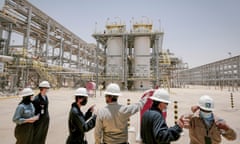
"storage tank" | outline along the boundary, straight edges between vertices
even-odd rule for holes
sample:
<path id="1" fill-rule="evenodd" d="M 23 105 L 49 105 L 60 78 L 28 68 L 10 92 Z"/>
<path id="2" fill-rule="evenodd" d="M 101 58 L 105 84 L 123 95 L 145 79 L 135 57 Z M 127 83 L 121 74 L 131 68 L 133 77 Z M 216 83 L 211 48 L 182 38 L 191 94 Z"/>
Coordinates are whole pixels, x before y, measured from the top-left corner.
<path id="1" fill-rule="evenodd" d="M 135 60 L 134 71 L 136 79 L 134 82 L 134 85 L 136 89 L 146 89 L 150 88 L 150 83 L 148 79 L 145 79 L 150 77 L 150 37 L 148 36 L 138 36 L 140 37 L 135 37 L 134 42 L 135 56 Z"/>
<path id="2" fill-rule="evenodd" d="M 120 78 L 122 71 L 122 52 L 123 46 L 122 37 L 112 37 L 108 39 L 107 46 L 107 61 L 106 72 L 107 76 L 119 76 Z"/>
<path id="3" fill-rule="evenodd" d="M 106 73 L 107 76 L 114 77 L 114 79 L 118 78 L 119 76 L 119 80 L 121 75 L 122 77 L 122 72 L 123 72 L 122 68 L 123 64 L 122 60 L 123 42 L 121 34 L 126 31 L 126 25 L 121 20 L 119 17 L 114 17 L 119 19 L 119 21 L 107 22 L 106 26 L 107 34 L 111 34 L 115 35 L 113 36 L 108 37 L 107 42 L 107 48 L 106 50 L 107 54 Z"/>

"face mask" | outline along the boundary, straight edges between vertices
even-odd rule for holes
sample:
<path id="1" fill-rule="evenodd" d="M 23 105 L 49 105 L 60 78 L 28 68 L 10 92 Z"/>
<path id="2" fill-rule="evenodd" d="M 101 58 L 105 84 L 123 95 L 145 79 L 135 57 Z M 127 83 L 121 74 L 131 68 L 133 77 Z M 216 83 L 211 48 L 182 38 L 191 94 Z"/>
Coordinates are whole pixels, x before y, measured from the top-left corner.
<path id="1" fill-rule="evenodd" d="M 167 106 L 166 108 L 161 111 L 163 112 L 167 112 Z"/>
<path id="2" fill-rule="evenodd" d="M 84 99 L 80 104 L 84 106 L 85 105 L 87 104 L 87 98 L 84 98 Z"/>
<path id="3" fill-rule="evenodd" d="M 164 118 L 164 120 L 166 120 L 167 114 L 167 108 L 163 110 L 162 109 L 162 114 Z"/>
<path id="4" fill-rule="evenodd" d="M 208 112 L 200 111 L 200 117 L 205 118 L 203 119 L 208 119 L 212 117 L 212 112 Z"/>

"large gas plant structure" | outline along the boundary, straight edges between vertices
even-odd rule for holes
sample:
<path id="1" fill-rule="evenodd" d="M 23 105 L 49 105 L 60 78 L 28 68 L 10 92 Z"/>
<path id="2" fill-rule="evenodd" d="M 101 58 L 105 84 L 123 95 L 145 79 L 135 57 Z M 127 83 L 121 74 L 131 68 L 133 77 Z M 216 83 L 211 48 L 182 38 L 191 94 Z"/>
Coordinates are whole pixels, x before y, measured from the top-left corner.
<path id="1" fill-rule="evenodd" d="M 119 17 L 114 17 L 119 19 L 112 21 L 109 18 L 106 23 L 106 29 L 100 32 L 96 31 L 93 35 L 97 42 L 97 48 L 101 48 L 103 52 L 104 60 L 104 64 L 103 73 L 99 78 L 101 81 L 103 76 L 104 81 L 108 83 L 112 81 L 117 81 L 123 88 L 128 89 L 148 89 L 151 87 L 161 86 L 168 87 L 170 86 L 171 77 L 171 73 L 177 69 L 177 65 L 182 64 L 181 60 L 176 57 L 168 50 L 164 50 L 162 47 L 164 33 L 161 31 L 161 27 L 157 30 L 153 30 L 153 23 L 146 17 L 142 17 L 142 19 L 138 21 L 131 20 L 131 27 L 129 31 L 127 30 L 126 25 Z M 98 50 L 96 54 L 99 54 Z"/>
<path id="2" fill-rule="evenodd" d="M 5 0 L 1 6 L 0 21 L 1 47 L 0 51 L 1 73 L 1 88 L 4 89 L 16 90 L 16 88 L 29 86 L 34 87 L 42 80 L 49 80 L 53 87 L 72 86 L 84 85 L 87 81 L 94 81 L 98 85 L 103 85 L 111 82 L 115 82 L 121 84 L 122 88 L 131 89 L 147 89 L 152 86 L 164 84 L 168 87 L 171 73 L 174 69 L 181 61 L 168 51 L 162 50 L 163 32 L 160 31 L 156 32 L 152 32 L 152 23 L 144 21 L 133 24 L 133 28 L 128 32 L 124 23 L 106 23 L 106 29 L 100 33 L 96 31 L 93 35 L 97 42 L 97 45 L 87 43 L 79 37 L 27 1 L 23 0 Z M 18 45 L 14 44 L 11 40 L 14 34 L 22 38 L 22 44 Z"/>
<path id="3" fill-rule="evenodd" d="M 235 85 L 239 85 L 239 56 L 234 58 L 230 58 L 219 63 L 214 70 L 209 66 L 208 68 L 204 67 L 189 71 L 188 64 L 184 62 L 167 49 L 163 49 L 163 41 L 164 33 L 159 26 L 158 28 L 146 17 L 142 17 L 138 20 L 131 19 L 130 28 L 118 17 L 111 19 L 107 19 L 105 27 L 100 30 L 96 29 L 92 35 L 96 39 L 96 44 L 88 43 L 33 5 L 26 0 L 2 0 L 0 3 L 0 86 L 1 92 L 15 92 L 24 87 L 37 87 L 39 82 L 43 80 L 49 81 L 52 87 L 75 87 L 86 86 L 86 83 L 91 82 L 95 83 L 97 88 L 103 87 L 110 82 L 118 83 L 122 89 L 129 90 L 142 90 L 157 87 L 163 87 L 167 88 L 174 87 L 179 87 L 186 84 L 228 84 L 233 81 Z M 216 77 L 212 74 L 211 77 L 214 82 L 204 80 L 210 77 L 205 76 L 215 72 L 215 70 L 221 71 Z M 201 78 L 198 76 L 195 81 L 194 73 L 200 74 L 197 72 L 201 71 Z M 16 36 L 20 44 L 15 41 Z M 205 70 L 211 70 L 207 74 Z M 215 80 L 219 78 L 224 80 Z M 220 66 L 224 63 L 224 67 Z M 227 80 L 225 76 L 229 76 Z M 190 72 L 194 72 L 189 75 Z"/>

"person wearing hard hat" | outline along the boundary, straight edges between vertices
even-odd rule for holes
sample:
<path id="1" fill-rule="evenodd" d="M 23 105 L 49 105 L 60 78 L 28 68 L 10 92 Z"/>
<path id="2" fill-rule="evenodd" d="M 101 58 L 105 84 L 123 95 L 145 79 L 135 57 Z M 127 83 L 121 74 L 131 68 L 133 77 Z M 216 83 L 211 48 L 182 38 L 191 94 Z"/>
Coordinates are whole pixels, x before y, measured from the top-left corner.
<path id="1" fill-rule="evenodd" d="M 145 97 L 138 102 L 139 103 L 131 104 L 126 106 L 124 105 L 118 104 L 118 99 L 121 95 L 119 84 L 111 83 L 106 87 L 106 89 L 104 93 L 107 106 L 106 106 L 98 111 L 95 130 L 95 143 L 98 144 L 102 143 L 111 144 L 127 144 L 128 142 L 128 119 L 142 108 L 146 102 L 148 97 Z"/>
<path id="2" fill-rule="evenodd" d="M 35 115 L 35 109 L 32 103 L 31 99 L 34 94 L 31 88 L 24 88 L 20 93 L 20 97 L 22 97 L 22 99 L 18 106 L 17 107 L 14 115 L 12 120 L 13 120 L 14 123 L 16 123 L 15 132 L 16 144 L 32 144 L 34 143 L 33 138 L 34 130 L 33 123 L 39 119 L 39 115 Z"/>
<path id="3" fill-rule="evenodd" d="M 189 129 L 190 144 L 220 144 L 221 142 L 221 135 L 227 139 L 228 140 L 235 140 L 236 138 L 236 134 L 234 130 L 228 126 L 224 120 L 220 118 L 219 118 L 214 114 L 213 113 L 214 107 L 214 103 L 213 99 L 209 96 L 208 95 L 204 95 L 200 97 L 197 105 L 191 107 L 193 114 L 188 115 L 185 116 L 185 120 L 189 122 L 187 124 L 185 121 L 185 128 Z"/>
<path id="4" fill-rule="evenodd" d="M 35 108 L 35 114 L 39 114 L 40 116 L 38 121 L 34 123 L 34 144 L 45 144 L 46 139 L 49 126 L 49 122 L 50 118 L 49 117 L 48 106 L 49 102 L 48 100 L 47 93 L 50 88 L 50 85 L 48 81 L 42 81 L 39 85 L 40 92 L 39 93 L 39 94 L 34 97 L 33 104 Z"/>
<path id="5" fill-rule="evenodd" d="M 169 93 L 164 89 L 157 89 L 154 93 L 154 94 L 149 98 L 153 100 L 153 103 L 150 109 L 145 112 L 142 117 L 141 128 L 141 134 L 142 142 L 145 144 L 170 144 L 170 142 L 178 140 L 182 131 L 182 129 L 184 125 L 182 119 L 183 115 L 181 117 L 173 127 L 168 127 L 162 113 L 162 111 L 166 110 L 169 103 L 170 104 L 171 103 Z"/>
<path id="6" fill-rule="evenodd" d="M 87 140 L 84 137 L 84 133 L 94 128 L 96 120 L 96 114 L 91 114 L 95 111 L 94 106 L 94 105 L 90 107 L 87 111 L 85 115 L 83 113 L 81 110 L 81 107 L 86 105 L 88 100 L 88 96 L 87 89 L 85 88 L 78 88 L 75 93 L 75 101 L 76 102 L 72 103 L 71 109 L 69 113 L 68 125 L 69 129 L 69 134 L 70 134 L 67 139 L 67 144 L 87 144 Z"/>

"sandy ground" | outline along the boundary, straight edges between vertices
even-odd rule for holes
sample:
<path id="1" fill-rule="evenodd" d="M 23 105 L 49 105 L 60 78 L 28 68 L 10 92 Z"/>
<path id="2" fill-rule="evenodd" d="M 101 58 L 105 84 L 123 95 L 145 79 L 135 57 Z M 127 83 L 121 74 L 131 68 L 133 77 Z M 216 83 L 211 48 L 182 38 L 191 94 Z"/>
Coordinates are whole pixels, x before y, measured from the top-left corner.
<path id="1" fill-rule="evenodd" d="M 196 104 L 198 100 L 201 95 L 205 94 L 209 95 L 213 97 L 215 101 L 215 114 L 216 114 L 226 120 L 229 125 L 236 130 L 238 136 L 237 140 L 233 141 L 226 141 L 223 137 L 222 144 L 240 144 L 240 124 L 239 126 L 240 118 L 240 91 L 230 92 L 226 89 L 222 90 L 206 87 L 189 87 L 191 88 L 171 89 L 171 101 L 178 101 L 178 115 L 184 114 L 190 112 L 190 106 Z M 67 88 L 61 88 L 63 89 L 50 90 L 49 94 L 49 99 L 50 125 L 47 138 L 47 144 L 64 144 L 68 135 L 68 125 L 67 127 L 68 114 L 71 104 L 74 100 L 73 96 L 75 89 Z M 1 144 L 15 144 L 14 129 L 15 125 L 12 121 L 12 117 L 14 113 L 17 106 L 21 99 L 12 97 L 10 98 L 0 98 L 0 138 Z M 143 93 L 143 91 L 124 91 L 122 96 L 118 99 L 120 104 L 127 104 L 127 99 L 131 99 L 131 104 L 139 100 Z M 138 120 L 139 116 L 138 113 L 131 117 L 130 122 L 130 126 L 134 131 L 129 132 L 129 140 L 130 144 L 136 144 L 136 138 L 138 135 Z M 90 98 L 88 104 L 81 110 L 86 111 L 86 109 L 95 103 L 98 109 L 106 105 L 104 97 L 100 91 L 96 91 L 96 97 Z M 169 127 L 174 124 L 174 102 L 168 106 L 168 111 L 167 122 Z M 181 138 L 177 141 L 173 144 L 185 144 L 189 143 L 188 132 L 185 128 Z M 94 144 L 94 140 L 93 129 L 86 134 L 89 144 Z M 230 93 L 232 93 L 234 98 L 234 108 L 232 108 L 230 96 Z"/>

